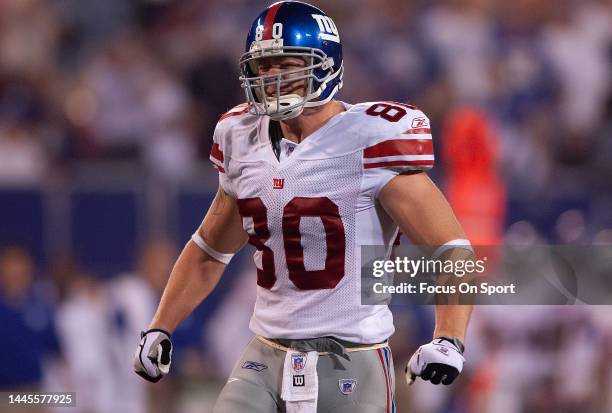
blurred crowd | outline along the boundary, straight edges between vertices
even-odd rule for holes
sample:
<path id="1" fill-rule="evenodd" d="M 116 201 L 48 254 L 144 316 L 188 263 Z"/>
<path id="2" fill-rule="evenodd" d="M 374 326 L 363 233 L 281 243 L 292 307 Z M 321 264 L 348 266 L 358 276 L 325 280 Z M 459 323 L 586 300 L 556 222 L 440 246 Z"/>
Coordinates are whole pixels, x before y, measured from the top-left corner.
<path id="1" fill-rule="evenodd" d="M 237 77 L 238 62 L 252 17 L 268 3 L 242 0 L 216 1 L 134 1 L 109 0 L 99 4 L 74 0 L 5 0 L 0 6 L 0 183 L 35 183 L 56 174 L 68 173 L 71 160 L 127 159 L 141 162 L 153 172 L 174 180 L 187 176 L 191 163 L 207 158 L 211 133 L 218 116 L 244 99 Z M 341 99 L 351 102 L 381 99 L 411 102 L 426 111 L 439 132 L 446 116 L 455 108 L 472 104 L 486 109 L 501 143 L 501 165 L 506 182 L 525 198 L 537 194 L 590 194 L 606 192 L 610 170 L 606 161 L 612 150 L 609 142 L 611 111 L 611 8 L 609 0 L 523 0 L 503 3 L 490 0 L 404 0 L 360 1 L 338 0 L 317 2 L 336 20 L 342 34 L 346 72 Z"/>
<path id="2" fill-rule="evenodd" d="M 349 102 L 387 100 L 414 103 L 431 118 L 438 162 L 431 175 L 442 186 L 471 238 L 484 243 L 612 243 L 612 28 L 612 0 L 318 0 L 313 2 L 333 17 L 343 40 L 345 76 L 339 99 Z M 100 2 L 73 0 L 1 0 L 0 5 L 0 191 L 6 188 L 40 188 L 50 184 L 67 187 L 80 177 L 77 165 L 128 162 L 163 187 L 197 179 L 198 166 L 207 161 L 215 122 L 221 114 L 245 99 L 238 81 L 238 62 L 251 21 L 269 2 L 246 0 L 107 0 Z M 5 333 L 0 344 L 0 389 L 76 390 L 78 412 L 205 411 L 249 336 L 247 329 L 255 288 L 252 264 L 238 265 L 229 290 L 209 314 L 195 313 L 178 331 L 175 375 L 152 389 L 131 372 L 131 359 L 139 334 L 151 317 L 179 247 L 162 238 L 142 243 L 138 260 L 122 274 L 107 274 L 103 282 L 68 256 L 53 256 L 43 265 L 37 265 L 26 249 L 11 245 L 0 250 L 0 323 Z M 611 413 L 612 407 L 612 318 L 604 307 L 477 308 L 469 337 L 465 378 L 450 388 L 407 390 L 403 385 L 402 363 L 431 333 L 431 309 L 395 309 L 398 331 L 391 341 L 396 357 L 399 406 L 401 411 L 442 412 Z M 207 189 L 215 188 L 216 182 L 200 182 Z"/>

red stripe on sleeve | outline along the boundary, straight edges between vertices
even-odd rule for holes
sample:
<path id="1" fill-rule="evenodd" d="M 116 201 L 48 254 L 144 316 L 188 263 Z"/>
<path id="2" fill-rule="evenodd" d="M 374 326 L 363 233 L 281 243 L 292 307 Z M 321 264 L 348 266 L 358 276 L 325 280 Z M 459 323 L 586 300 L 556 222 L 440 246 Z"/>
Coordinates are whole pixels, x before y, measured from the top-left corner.
<path id="1" fill-rule="evenodd" d="M 236 108 L 234 108 L 231 110 L 227 112 L 222 115 L 221 116 L 218 121 L 219 122 L 229 117 L 236 116 L 246 113 L 248 110 L 248 106 L 245 106 L 244 108 L 240 110 L 236 110 Z"/>
<path id="2" fill-rule="evenodd" d="M 417 128 L 413 129 L 409 129 L 401 133 L 404 134 L 431 134 L 431 129 L 429 128 Z"/>
<path id="3" fill-rule="evenodd" d="M 386 103 L 390 103 L 396 105 L 402 106 L 409 109 L 414 110 L 420 110 L 415 106 L 407 103 L 392 101 L 385 101 Z"/>
<path id="4" fill-rule="evenodd" d="M 214 143 L 211 150 L 210 156 L 215 159 L 222 163 L 224 162 L 223 152 L 220 149 L 219 144 L 215 143 Z"/>
<path id="5" fill-rule="evenodd" d="M 423 160 L 403 161 L 392 161 L 382 162 L 368 163 L 364 164 L 364 169 L 368 169 L 381 167 L 402 166 L 414 166 L 412 167 L 423 166 L 430 167 L 434 165 L 434 160 Z"/>
<path id="6" fill-rule="evenodd" d="M 280 1 L 279 3 L 272 5 L 269 9 L 266 15 L 264 22 L 263 40 L 267 40 L 272 39 L 272 28 L 274 23 L 275 17 L 279 9 L 282 4 Z"/>
<path id="7" fill-rule="evenodd" d="M 431 139 L 394 139 L 381 142 L 381 143 L 365 148 L 364 153 L 364 158 L 374 158 L 391 156 L 412 155 L 429 155 L 433 154 L 433 144 Z"/>

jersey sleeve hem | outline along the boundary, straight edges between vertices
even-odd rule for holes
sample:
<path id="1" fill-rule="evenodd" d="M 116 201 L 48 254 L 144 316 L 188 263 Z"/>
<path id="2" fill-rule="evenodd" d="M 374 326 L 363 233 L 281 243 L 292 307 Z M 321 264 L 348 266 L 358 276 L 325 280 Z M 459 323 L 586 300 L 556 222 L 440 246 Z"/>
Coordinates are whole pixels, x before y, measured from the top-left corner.
<path id="1" fill-rule="evenodd" d="M 380 193 L 385 186 L 394 178 L 399 175 L 398 173 L 394 173 L 390 171 L 388 172 L 391 172 L 384 175 L 378 180 L 377 184 L 378 184 L 374 189 L 372 193 L 372 197 L 375 199 L 378 199 Z"/>

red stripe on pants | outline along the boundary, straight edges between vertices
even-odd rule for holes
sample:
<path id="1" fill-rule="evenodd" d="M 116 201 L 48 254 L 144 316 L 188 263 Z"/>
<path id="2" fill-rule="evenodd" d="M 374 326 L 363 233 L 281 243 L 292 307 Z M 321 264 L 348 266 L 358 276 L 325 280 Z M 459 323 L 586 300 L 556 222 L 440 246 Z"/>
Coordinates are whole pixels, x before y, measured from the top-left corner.
<path id="1" fill-rule="evenodd" d="M 378 349 L 377 352 L 382 365 L 385 376 L 386 388 L 387 388 L 386 407 L 386 412 L 388 413 L 389 412 L 390 400 L 390 386 L 388 378 L 387 370 L 384 359 L 384 356 L 381 349 Z"/>

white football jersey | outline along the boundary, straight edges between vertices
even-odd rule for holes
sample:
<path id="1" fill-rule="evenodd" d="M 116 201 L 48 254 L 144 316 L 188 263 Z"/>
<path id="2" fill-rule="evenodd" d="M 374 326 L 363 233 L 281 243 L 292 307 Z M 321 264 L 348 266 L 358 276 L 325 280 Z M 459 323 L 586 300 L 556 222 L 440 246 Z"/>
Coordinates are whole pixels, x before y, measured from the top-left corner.
<path id="1" fill-rule="evenodd" d="M 335 116 L 294 148 L 284 147 L 280 162 L 275 155 L 269 139 L 269 117 L 248 114 L 245 104 L 238 106 L 222 116 L 215 130 L 211 160 L 219 171 L 221 187 L 237 201 L 249 242 L 257 248 L 254 259 L 257 270 L 257 300 L 249 328 L 256 334 L 270 338 L 308 338 L 330 336 L 357 343 L 374 343 L 386 340 L 394 331 L 391 312 L 386 305 L 361 305 L 360 286 L 360 245 L 383 245 L 391 247 L 397 235 L 397 227 L 377 200 L 379 192 L 394 176 L 406 171 L 432 168 L 434 160 L 429 121 L 423 113 L 412 106 L 393 102 L 371 102 L 353 105 L 343 104 L 347 110 Z"/>

